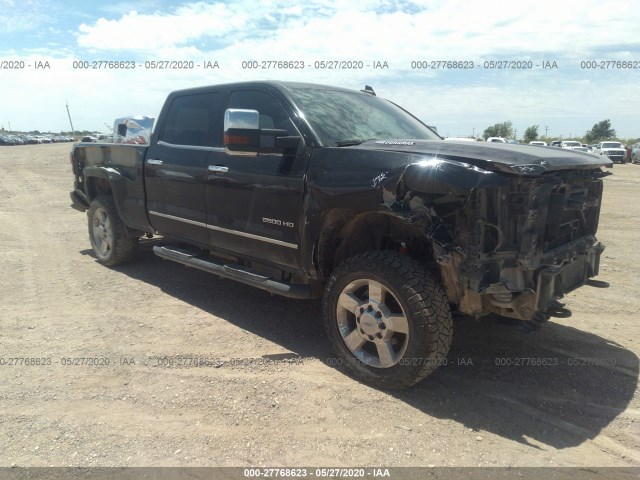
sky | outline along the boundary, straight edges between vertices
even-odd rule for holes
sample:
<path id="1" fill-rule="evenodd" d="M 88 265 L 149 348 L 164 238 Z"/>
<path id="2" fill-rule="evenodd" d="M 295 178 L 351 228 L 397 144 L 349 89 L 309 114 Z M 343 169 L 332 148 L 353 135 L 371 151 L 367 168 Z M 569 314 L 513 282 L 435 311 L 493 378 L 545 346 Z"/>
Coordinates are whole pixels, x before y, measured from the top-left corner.
<path id="1" fill-rule="evenodd" d="M 378 95 L 399 104 L 446 136 L 481 135 L 486 127 L 511 120 L 519 138 L 527 127 L 538 124 L 540 134 L 559 139 L 581 136 L 600 121 L 608 118 L 620 138 L 640 138 L 640 11 L 635 0 L 593 0 L 552 2 L 521 0 L 517 2 L 442 0 L 310 0 L 297 4 L 288 0 L 247 0 L 213 2 L 149 0 L 104 2 L 100 1 L 0 0 L 0 127 L 14 131 L 70 131 L 67 103 L 75 129 L 108 132 L 115 118 L 130 115 L 157 116 L 168 93 L 178 89 L 229 82 L 268 79 L 313 82 L 360 90 L 370 84 Z M 165 65 L 186 67 L 177 69 L 157 68 Z"/>

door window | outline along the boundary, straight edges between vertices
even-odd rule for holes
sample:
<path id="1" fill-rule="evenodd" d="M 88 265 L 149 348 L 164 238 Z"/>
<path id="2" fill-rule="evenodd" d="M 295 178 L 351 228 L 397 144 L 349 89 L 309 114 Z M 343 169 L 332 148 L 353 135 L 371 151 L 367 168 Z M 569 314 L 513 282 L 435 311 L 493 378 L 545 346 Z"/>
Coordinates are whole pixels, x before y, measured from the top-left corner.
<path id="1" fill-rule="evenodd" d="M 259 129 L 283 129 L 287 131 L 289 135 L 294 136 L 299 135 L 295 127 L 284 109 L 275 98 L 265 92 L 255 91 L 235 91 L 231 95 L 228 108 L 245 109 L 257 110 L 260 115 Z"/>
<path id="2" fill-rule="evenodd" d="M 212 147 L 222 147 L 222 125 L 220 107 L 216 108 L 218 93 L 212 93 L 198 94 L 179 96 L 174 98 L 169 109 L 163 131 L 160 137 L 160 141 L 176 145 L 182 145 Z"/>

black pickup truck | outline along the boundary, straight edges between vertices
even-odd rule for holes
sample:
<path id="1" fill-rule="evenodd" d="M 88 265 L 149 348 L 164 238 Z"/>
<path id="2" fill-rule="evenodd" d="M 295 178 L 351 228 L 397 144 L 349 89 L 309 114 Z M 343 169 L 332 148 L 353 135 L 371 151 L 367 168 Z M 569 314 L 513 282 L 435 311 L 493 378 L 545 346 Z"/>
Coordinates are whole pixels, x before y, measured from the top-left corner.
<path id="1" fill-rule="evenodd" d="M 472 142 L 446 142 L 414 116 L 392 102 L 378 98 L 370 87 L 360 91 L 303 83 L 257 82 L 217 85 L 170 93 L 155 125 L 149 145 L 77 144 L 70 155 L 75 180 L 71 206 L 88 214 L 89 237 L 98 262 L 111 266 L 133 259 L 140 236 L 162 236 L 154 252 L 161 257 L 292 298 L 323 298 L 323 321 L 337 357 L 351 375 L 374 386 L 393 389 L 411 386 L 435 370 L 447 355 L 452 337 L 452 311 L 480 318 L 491 313 L 521 320 L 524 325 L 538 325 L 563 306 L 558 299 L 597 274 L 602 247 L 596 237 L 607 158 L 560 149 L 534 146 Z"/>

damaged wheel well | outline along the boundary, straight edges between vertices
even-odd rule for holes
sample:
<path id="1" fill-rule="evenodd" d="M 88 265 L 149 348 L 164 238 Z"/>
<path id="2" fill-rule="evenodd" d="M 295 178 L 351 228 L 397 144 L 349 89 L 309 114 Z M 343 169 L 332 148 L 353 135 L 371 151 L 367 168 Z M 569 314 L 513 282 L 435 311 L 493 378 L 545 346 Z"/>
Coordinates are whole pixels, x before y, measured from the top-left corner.
<path id="1" fill-rule="evenodd" d="M 317 260 L 319 268 L 325 278 L 329 276 L 332 270 L 347 259 L 361 253 L 371 251 L 388 250 L 399 251 L 417 259 L 428 267 L 434 266 L 431 243 L 426 236 L 426 232 L 422 225 L 415 223 L 409 223 L 401 217 L 392 214 L 380 212 L 370 212 L 359 214 L 343 210 L 330 212 L 327 216 L 319 239 Z"/>
<path id="2" fill-rule="evenodd" d="M 86 192 L 87 196 L 90 201 L 98 196 L 105 195 L 112 195 L 112 190 L 111 185 L 107 179 L 99 177 L 88 177 L 86 180 Z"/>

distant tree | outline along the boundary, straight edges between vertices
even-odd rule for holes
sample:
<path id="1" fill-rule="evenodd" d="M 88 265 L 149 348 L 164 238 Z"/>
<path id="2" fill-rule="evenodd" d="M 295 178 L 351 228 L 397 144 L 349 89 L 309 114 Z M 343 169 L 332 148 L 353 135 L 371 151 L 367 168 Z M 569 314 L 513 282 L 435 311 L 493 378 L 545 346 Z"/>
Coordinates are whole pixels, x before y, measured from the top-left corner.
<path id="1" fill-rule="evenodd" d="M 483 136 L 485 140 L 490 137 L 498 136 L 497 133 L 497 128 L 494 126 L 490 127 L 488 127 L 484 130 L 483 135 Z"/>
<path id="2" fill-rule="evenodd" d="M 612 138 L 616 136 L 615 130 L 611 128 L 611 123 L 609 119 L 606 119 L 595 124 L 591 130 L 587 132 L 585 138 L 587 141 L 587 143 L 594 143 L 600 140 L 607 140 Z"/>
<path id="3" fill-rule="evenodd" d="M 525 130 L 524 137 L 524 142 L 528 144 L 531 140 L 532 141 L 538 140 L 538 135 L 539 137 L 538 131 L 539 125 L 532 125 Z"/>
<path id="4" fill-rule="evenodd" d="M 513 125 L 511 121 L 506 121 L 501 123 L 496 123 L 496 124 L 485 129 L 483 136 L 485 140 L 490 137 L 497 137 L 512 138 L 514 133 L 513 129 Z"/>

